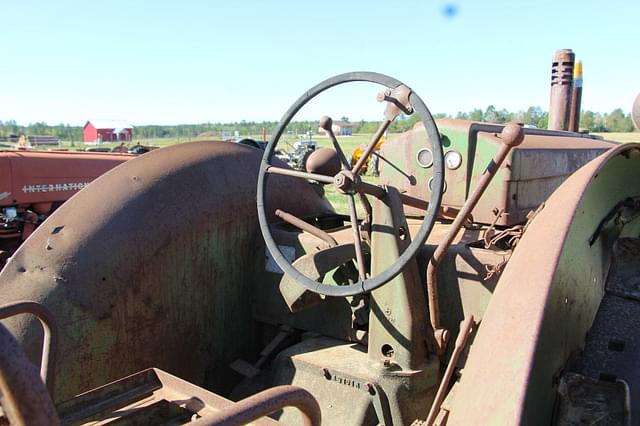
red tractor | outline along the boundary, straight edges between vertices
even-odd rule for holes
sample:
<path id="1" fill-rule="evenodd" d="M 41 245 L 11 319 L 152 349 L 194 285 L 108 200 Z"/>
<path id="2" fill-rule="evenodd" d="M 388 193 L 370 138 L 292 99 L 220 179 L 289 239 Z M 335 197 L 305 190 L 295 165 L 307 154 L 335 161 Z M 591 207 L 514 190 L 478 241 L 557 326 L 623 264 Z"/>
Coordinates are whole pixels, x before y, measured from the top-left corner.
<path id="1" fill-rule="evenodd" d="M 127 154 L 112 154 L 54 151 L 38 151 L 18 150 L 16 151 L 0 151 L 0 258 L 3 263 L 36 228 L 63 203 L 98 177 L 118 165 L 136 156 Z"/>

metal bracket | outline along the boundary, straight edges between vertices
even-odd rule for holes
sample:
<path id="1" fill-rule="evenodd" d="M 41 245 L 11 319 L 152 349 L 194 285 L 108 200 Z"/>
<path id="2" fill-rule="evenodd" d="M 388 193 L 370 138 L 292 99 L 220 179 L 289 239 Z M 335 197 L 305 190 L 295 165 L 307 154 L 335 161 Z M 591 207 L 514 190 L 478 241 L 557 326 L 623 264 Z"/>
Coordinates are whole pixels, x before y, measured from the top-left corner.
<path id="1" fill-rule="evenodd" d="M 374 409 L 379 422 L 378 426 L 392 426 L 393 424 L 392 418 L 390 410 L 389 403 L 388 399 L 382 388 L 376 383 L 367 383 L 367 388 L 373 402 Z"/>
<path id="2" fill-rule="evenodd" d="M 411 94 L 411 89 L 403 84 L 393 89 L 388 89 L 383 92 L 378 93 L 376 98 L 380 102 L 384 101 L 388 102 L 384 115 L 387 120 L 393 121 L 401 112 L 407 115 L 411 115 L 414 111 L 412 106 L 409 101 L 409 98 Z"/>

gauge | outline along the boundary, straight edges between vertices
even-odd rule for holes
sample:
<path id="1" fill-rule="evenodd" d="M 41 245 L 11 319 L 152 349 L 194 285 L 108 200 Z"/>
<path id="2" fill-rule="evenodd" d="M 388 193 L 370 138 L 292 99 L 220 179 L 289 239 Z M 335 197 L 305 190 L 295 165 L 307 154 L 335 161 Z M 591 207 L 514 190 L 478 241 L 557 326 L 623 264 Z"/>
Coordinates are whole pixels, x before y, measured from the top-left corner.
<path id="1" fill-rule="evenodd" d="M 433 191 L 432 187 L 433 183 L 433 177 L 431 177 L 428 182 L 428 187 L 431 192 Z M 442 193 L 445 193 L 447 189 L 447 185 L 446 181 L 443 181 L 443 188 Z"/>
<path id="2" fill-rule="evenodd" d="M 452 150 L 446 153 L 444 157 L 444 161 L 447 168 L 451 170 L 454 170 L 460 167 L 462 163 L 462 156 L 458 151 Z"/>
<path id="3" fill-rule="evenodd" d="M 424 168 L 430 168 L 433 164 L 433 156 L 431 150 L 427 148 L 422 148 L 417 152 L 416 156 L 416 160 L 419 165 L 420 166 Z"/>

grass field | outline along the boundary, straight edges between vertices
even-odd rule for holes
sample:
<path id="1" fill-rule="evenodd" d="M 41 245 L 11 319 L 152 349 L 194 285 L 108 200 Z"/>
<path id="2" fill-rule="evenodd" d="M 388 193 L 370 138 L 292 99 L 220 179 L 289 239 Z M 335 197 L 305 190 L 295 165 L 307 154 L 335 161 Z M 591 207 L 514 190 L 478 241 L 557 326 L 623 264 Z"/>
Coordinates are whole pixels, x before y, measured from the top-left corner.
<path id="1" fill-rule="evenodd" d="M 351 153 L 360 145 L 367 145 L 371 139 L 371 134 L 355 134 L 352 136 L 343 136 L 337 137 L 346 156 L 350 157 Z M 333 205 L 337 212 L 344 214 L 348 214 L 347 196 L 337 193 L 331 185 L 325 185 L 325 194 L 327 198 Z M 167 138 L 134 140 L 130 145 L 137 143 L 144 145 L 148 145 L 161 147 L 184 143 L 204 139 L 194 137 L 192 138 Z M 631 132 L 629 133 L 593 133 L 596 135 L 601 136 L 605 139 L 626 143 L 627 142 L 640 142 L 640 132 Z M 291 144 L 301 139 L 292 135 L 284 135 L 278 145 L 280 149 L 287 150 L 292 150 Z M 333 147 L 328 137 L 320 135 L 315 135 L 311 138 L 317 141 L 321 147 Z M 83 149 L 86 147 L 80 142 L 76 142 L 73 146 L 68 143 L 63 143 L 63 146 L 71 149 Z M 377 179 L 372 176 L 368 175 L 363 178 L 368 182 L 375 183 Z M 359 217 L 363 217 L 364 210 L 359 202 L 357 202 Z M 114 147 L 120 144 L 118 143 L 101 144 L 100 147 Z M 246 136 L 257 140 L 261 140 L 261 135 Z M 390 139 L 394 136 L 390 135 Z"/>
<path id="2" fill-rule="evenodd" d="M 634 132 L 620 133 L 612 132 L 610 133 L 594 133 L 595 135 L 602 136 L 604 139 L 613 141 L 622 142 L 640 142 L 640 132 Z"/>
<path id="3" fill-rule="evenodd" d="M 352 136 L 339 136 L 338 140 L 343 151 L 349 159 L 352 153 L 359 145 L 368 145 L 372 136 L 369 134 L 356 134 Z M 332 185 L 325 185 L 325 196 L 332 204 L 336 212 L 349 215 L 347 196 L 336 192 Z M 312 140 L 316 140 L 321 147 L 327 147 L 331 148 L 332 144 L 327 136 L 314 135 Z M 279 145 L 286 147 L 287 143 L 291 144 L 299 139 L 292 137 L 287 138 L 283 138 Z M 364 218 L 364 210 L 359 201 L 355 201 L 358 209 L 358 214 L 360 218 Z M 368 174 L 363 180 L 373 183 L 378 179 Z"/>

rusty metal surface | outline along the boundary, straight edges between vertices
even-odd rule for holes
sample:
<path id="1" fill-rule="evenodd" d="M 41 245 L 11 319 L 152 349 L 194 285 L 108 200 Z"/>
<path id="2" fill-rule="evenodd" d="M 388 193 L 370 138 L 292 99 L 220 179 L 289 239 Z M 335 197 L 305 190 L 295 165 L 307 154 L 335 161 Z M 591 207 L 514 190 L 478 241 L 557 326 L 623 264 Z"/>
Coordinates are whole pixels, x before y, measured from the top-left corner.
<path id="1" fill-rule="evenodd" d="M 410 101 L 415 98 L 412 94 L 412 90 L 403 84 L 400 84 L 395 87 L 387 89 L 376 96 L 379 102 L 386 102 L 384 114 L 384 119 L 373 134 L 370 141 L 354 165 L 351 170 L 353 173 L 358 174 L 368 161 L 370 156 L 379 145 L 380 140 L 386 132 L 388 128 L 398 115 L 403 114 L 410 115 L 415 111 Z M 422 116 L 423 120 L 427 117 Z"/>
<path id="2" fill-rule="evenodd" d="M 442 379 L 425 423 L 428 426 L 433 425 L 440 410 L 443 401 L 449 389 L 449 385 L 455 369 L 470 336 L 471 331 L 474 324 L 474 318 L 472 316 L 466 318 L 460 325 L 459 331 L 452 354 L 447 365 L 445 372 Z"/>
<path id="3" fill-rule="evenodd" d="M 589 378 L 609 383 L 617 381 L 622 381 L 626 383 L 629 389 L 629 416 L 633 425 L 640 423 L 640 366 L 637 361 L 640 356 L 640 337 L 638 331 L 640 324 L 640 302 L 632 299 L 627 299 L 613 295 L 606 294 L 599 307 L 597 315 L 587 337 L 579 368 L 574 371 Z"/>
<path id="4" fill-rule="evenodd" d="M 391 363 L 397 368 L 406 372 L 419 371 L 425 367 L 425 361 L 429 356 L 426 343 L 428 335 L 426 301 L 424 297 L 424 288 L 419 275 L 417 264 L 414 257 L 405 267 L 402 272 L 385 285 L 371 292 L 369 321 L 368 355 L 372 362 Z M 408 225 L 402 211 L 402 204 L 399 192 L 393 188 L 389 188 L 389 193 L 384 199 L 375 201 L 372 227 L 371 256 L 371 273 L 374 275 L 382 271 L 399 258 L 410 243 L 411 239 L 409 235 L 400 236 L 403 229 L 408 234 Z M 397 414 L 394 418 L 398 420 Z"/>
<path id="5" fill-rule="evenodd" d="M 43 336 L 41 358 L 40 376 L 42 380 L 46 385 L 52 400 L 54 397 L 54 387 L 58 332 L 55 318 L 51 312 L 41 304 L 29 301 L 19 301 L 0 306 L 0 320 L 14 316 L 24 314 L 30 314 L 36 316 L 40 322 L 43 330 Z"/>
<path id="6" fill-rule="evenodd" d="M 635 423 L 631 422 L 629 410 L 629 389 L 626 383 L 622 381 L 610 382 L 594 379 L 573 373 L 564 374 L 558 387 L 559 399 L 553 424 L 559 426 L 600 425 L 607 425 L 630 426 Z"/>
<path id="7" fill-rule="evenodd" d="M 332 164 L 333 162 L 332 173 L 325 173 L 323 174 L 336 175 L 341 169 L 345 170 L 349 169 L 350 165 L 333 131 L 333 120 L 327 116 L 320 117 L 319 127 L 324 130 L 331 141 L 335 151 L 330 155 L 330 151 L 322 151 L 323 153 L 317 155 L 324 160 L 323 163 L 330 159 Z"/>
<path id="8" fill-rule="evenodd" d="M 353 244 L 343 244 L 339 246 L 330 246 L 329 248 L 306 254 L 296 259 L 293 264 L 299 271 L 312 279 L 317 280 L 319 285 L 326 273 L 340 266 L 353 259 L 354 255 L 354 249 Z M 285 274 L 280 282 L 279 289 L 291 312 L 298 312 L 311 306 L 321 303 L 323 300 L 317 293 L 309 291 L 290 276 Z"/>
<path id="9" fill-rule="evenodd" d="M 640 271 L 638 268 L 639 263 L 637 261 L 640 254 L 640 239 L 636 238 L 620 238 L 616 243 L 614 247 L 615 255 L 608 278 L 606 289 L 608 293 L 627 299 L 634 299 L 640 302 Z"/>
<path id="10" fill-rule="evenodd" d="M 495 212 L 502 209 L 505 213 L 498 218 L 497 226 L 511 226 L 525 222 L 527 214 L 550 196 L 553 191 L 570 175 L 586 163 L 618 143 L 600 140 L 590 135 L 530 128 L 524 128 L 525 138 L 521 145 L 513 149 L 472 214 L 475 222 L 489 224 L 496 220 Z M 453 119 L 438 119 L 437 124 L 442 136 L 444 150 L 448 153 L 454 151 L 459 152 L 463 159 L 461 166 L 456 169 L 447 168 L 445 172 L 446 190 L 443 196 L 443 206 L 447 208 L 461 208 L 482 175 L 486 165 L 494 156 L 500 143 L 497 136 L 504 126 Z M 416 160 L 416 152 L 424 146 L 420 142 L 425 132 L 418 127 L 386 143 L 382 148 L 385 161 L 381 161 L 381 183 L 396 186 L 408 196 L 424 200 L 430 196 L 428 182 L 431 176 L 431 168 L 421 167 Z M 404 207 L 409 216 L 419 216 L 423 213 L 418 208 Z"/>
<path id="11" fill-rule="evenodd" d="M 638 362 L 640 355 L 640 301 L 638 295 L 638 286 L 640 279 L 640 238 L 619 238 L 614 245 L 611 267 L 607 276 L 606 293 L 598 309 L 596 317 L 587 337 L 584 350 L 578 366 L 574 371 L 595 380 L 606 382 L 624 381 L 629 392 L 629 401 L 627 414 L 630 418 L 630 424 L 638 424 L 640 420 L 640 366 Z M 606 239 L 606 229 L 603 235 Z"/>
<path id="12" fill-rule="evenodd" d="M 604 281 L 615 235 L 600 239 L 593 245 L 588 244 L 589 237 L 607 212 L 621 200 L 640 193 L 640 187 L 624 183 L 640 182 L 640 144 L 628 144 L 616 147 L 588 164 L 567 180 L 552 196 L 532 223 L 517 247 L 499 282 L 474 342 L 452 405 L 448 424 L 518 424 L 525 423 L 546 424 L 550 422 L 560 372 L 570 356 L 584 345 L 585 336 L 593 321 L 604 292 Z"/>
<path id="13" fill-rule="evenodd" d="M 0 405 L 10 424 L 36 426 L 54 426 L 60 424 L 52 401 L 44 384 L 39 376 L 36 368 L 26 357 L 17 341 L 4 326 L 0 323 Z M 2 417 L 0 417 L 0 423 L 4 424 Z"/>
<path id="14" fill-rule="evenodd" d="M 97 388 L 56 405 L 63 425 L 102 425 L 114 423 L 124 425 L 168 425 L 193 424 L 194 420 L 203 418 L 233 407 L 233 402 L 156 368 L 150 368 Z M 262 426 L 276 424 L 273 420 L 266 418 L 258 420 L 254 424 Z"/>
<path id="15" fill-rule="evenodd" d="M 369 301 L 371 308 L 369 315 L 368 347 L 325 338 L 313 339 L 291 347 L 279 354 L 273 370 L 278 383 L 290 383 L 309 389 L 319 401 L 326 424 L 354 425 L 359 424 L 408 424 L 420 414 L 422 406 L 431 399 L 439 370 L 439 360 L 435 357 L 427 357 L 427 337 L 426 304 L 415 260 L 411 263 L 388 284 L 372 291 Z M 389 187 L 389 195 L 382 200 L 375 200 L 371 240 L 372 274 L 385 269 L 396 260 L 410 243 L 410 237 L 400 230 L 409 230 L 402 212 L 401 194 Z M 335 321 L 334 315 L 316 316 L 318 322 Z M 294 421 L 286 411 L 281 421 L 290 423 Z"/>
<path id="16" fill-rule="evenodd" d="M 254 350 L 251 296 L 258 271 L 264 271 L 264 256 L 256 250 L 261 247 L 255 207 L 257 170 L 261 152 L 238 144 L 196 142 L 157 150 L 125 163 L 117 171 L 105 174 L 66 203 L 44 223 L 18 251 L 0 274 L 0 304 L 22 299 L 33 300 L 48 307 L 58 320 L 60 332 L 57 372 L 56 397 L 63 399 L 151 366 L 156 366 L 198 384 L 221 391 L 233 386 L 233 374 L 225 366 L 237 358 L 250 357 Z M 304 181 L 278 176 L 270 181 L 274 186 L 268 205 L 276 205 L 302 218 L 331 209 Z M 39 363 L 40 332 L 32 320 L 18 317 L 5 322 L 25 347 L 34 362 Z"/>
<path id="17" fill-rule="evenodd" d="M 329 176 L 335 176 L 340 170 L 340 161 L 336 152 L 329 148 L 318 148 L 310 154 L 306 162 L 305 167 L 307 172 Z"/>
<path id="18" fill-rule="evenodd" d="M 520 145 L 524 138 L 522 126 L 512 123 L 504 127 L 500 135 L 501 144 L 495 156 L 487 166 L 485 173 L 481 177 L 473 191 L 459 212 L 450 228 L 449 232 L 439 244 L 429 262 L 426 275 L 428 300 L 430 320 L 436 341 L 438 354 L 444 353 L 448 339 L 448 331 L 442 328 L 440 320 L 437 277 L 439 265 L 448 249 L 489 185 L 495 175 L 513 147 Z"/>
<path id="19" fill-rule="evenodd" d="M 385 424 L 403 425 L 409 424 L 426 410 L 425 401 L 431 401 L 435 393 L 434 386 L 437 382 L 440 374 L 438 361 L 432 358 L 424 364 L 425 369 L 421 371 L 400 370 L 393 364 L 374 363 L 370 362 L 364 346 L 320 336 L 307 338 L 281 352 L 275 360 L 273 370 L 275 384 L 290 384 L 307 389 L 319 402 L 322 412 L 323 424 L 345 426 L 368 425 L 377 425 L 383 423 L 384 413 L 392 416 L 393 421 Z M 286 408 L 278 420 L 284 424 L 295 424 L 298 420 L 298 413 Z"/>
<path id="20" fill-rule="evenodd" d="M 309 392 L 299 387 L 284 385 L 269 389 L 237 402 L 227 408 L 191 423 L 194 426 L 235 426 L 244 425 L 287 407 L 294 407 L 298 409 L 302 417 L 300 425 L 309 426 L 319 426 L 321 422 L 321 412 L 317 401 Z"/>
<path id="21" fill-rule="evenodd" d="M 331 247 L 337 246 L 337 241 L 326 232 L 307 222 L 279 209 L 276 209 L 275 214 L 278 217 L 289 224 L 298 228 L 303 231 L 307 232 L 321 239 Z"/>
<path id="22" fill-rule="evenodd" d="M 551 89 L 549 113 L 548 128 L 552 130 L 568 130 L 571 107 L 571 100 L 573 89 L 573 79 L 575 55 L 570 49 L 560 49 L 554 54 L 551 71 Z"/>

